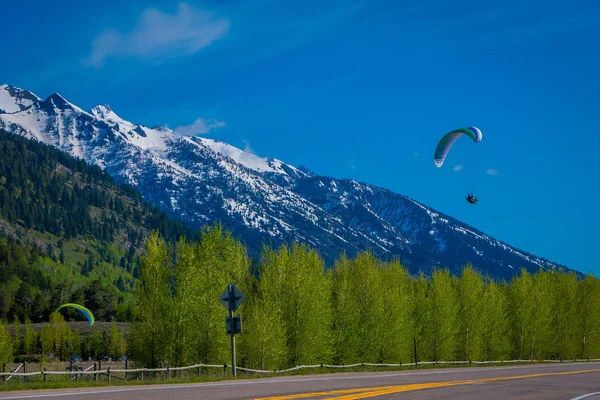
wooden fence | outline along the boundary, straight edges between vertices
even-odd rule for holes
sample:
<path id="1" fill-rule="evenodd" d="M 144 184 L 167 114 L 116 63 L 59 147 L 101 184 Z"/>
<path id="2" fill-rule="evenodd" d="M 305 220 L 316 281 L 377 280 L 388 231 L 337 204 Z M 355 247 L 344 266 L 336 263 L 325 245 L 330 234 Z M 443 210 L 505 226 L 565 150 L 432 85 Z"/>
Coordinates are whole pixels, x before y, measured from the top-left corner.
<path id="1" fill-rule="evenodd" d="M 26 381 L 40 379 L 47 383 L 49 376 L 60 376 L 75 380 L 80 380 L 86 378 L 92 380 L 105 379 L 109 382 L 114 379 L 123 380 L 141 380 L 157 376 L 163 379 L 170 379 L 180 372 L 194 373 L 201 377 L 202 370 L 221 369 L 226 376 L 231 365 L 198 364 L 180 367 L 150 368 L 137 368 L 129 369 L 127 362 L 124 369 L 116 369 L 109 367 L 102 369 L 102 362 L 95 362 L 86 367 L 76 364 L 67 366 L 64 371 L 50 371 L 45 368 L 40 371 L 28 371 L 28 363 L 21 363 L 13 368 L 5 364 L 0 375 L 5 384 L 14 377 Z M 489 361 L 437 361 L 393 364 L 389 363 L 359 363 L 347 365 L 331 365 L 325 364 L 303 365 L 281 370 L 263 370 L 253 369 L 236 366 L 236 370 L 250 373 L 265 374 L 283 374 L 300 370 L 321 368 L 326 369 L 342 369 L 362 367 L 388 367 L 400 369 L 408 367 L 448 365 L 461 365 L 510 364 L 521 363 L 525 364 L 540 363 L 600 362 L 600 359 L 588 360 L 511 360 Z"/>

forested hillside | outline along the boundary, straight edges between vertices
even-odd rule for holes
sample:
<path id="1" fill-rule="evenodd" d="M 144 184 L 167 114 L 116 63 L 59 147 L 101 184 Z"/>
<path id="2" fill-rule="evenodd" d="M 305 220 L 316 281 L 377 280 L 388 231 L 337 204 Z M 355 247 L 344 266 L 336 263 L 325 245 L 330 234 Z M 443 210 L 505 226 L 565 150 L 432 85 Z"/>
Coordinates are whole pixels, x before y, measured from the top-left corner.
<path id="1" fill-rule="evenodd" d="M 185 235 L 193 239 L 198 234 L 188 229 L 183 223 L 171 221 L 166 215 L 144 202 L 135 190 L 125 185 L 117 186 L 109 175 L 100 169 L 52 147 L 0 130 L 0 319 L 12 320 L 15 316 L 22 320 L 47 321 L 50 313 L 60 304 L 69 301 L 84 303 L 91 309 L 99 320 L 129 320 L 134 282 L 139 275 L 139 252 L 144 240 L 155 228 L 170 241 Z"/>

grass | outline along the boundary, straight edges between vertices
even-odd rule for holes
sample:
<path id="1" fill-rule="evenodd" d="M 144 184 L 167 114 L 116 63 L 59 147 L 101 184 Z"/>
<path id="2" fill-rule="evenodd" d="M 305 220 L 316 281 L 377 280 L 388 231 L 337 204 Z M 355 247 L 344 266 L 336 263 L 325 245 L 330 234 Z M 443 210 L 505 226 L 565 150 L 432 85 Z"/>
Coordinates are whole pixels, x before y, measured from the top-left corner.
<path id="1" fill-rule="evenodd" d="M 397 367 L 373 367 L 369 366 L 345 368 L 307 368 L 283 374 L 271 373 L 250 373 L 238 370 L 237 377 L 232 377 L 229 368 L 227 372 L 214 368 L 209 369 L 203 368 L 199 377 L 196 369 L 184 372 L 172 371 L 173 376 L 167 379 L 164 372 L 155 373 L 151 377 L 147 371 L 143 380 L 139 379 L 139 373 L 134 373 L 138 378 L 123 379 L 113 374 L 109 383 L 106 375 L 99 375 L 96 382 L 91 374 L 76 380 L 69 376 L 47 376 L 47 382 L 43 382 L 42 377 L 29 377 L 29 381 L 13 378 L 6 382 L 0 387 L 0 391 L 69 388 L 119 386 L 136 386 L 158 384 L 178 384 L 191 383 L 214 382 L 243 379 L 256 379 L 283 376 L 319 375 L 354 372 L 384 372 L 418 370 L 426 370 L 450 368 L 461 368 L 475 367 L 482 368 L 494 366 L 523 365 L 530 365 L 531 363 L 522 362 L 509 364 L 493 363 L 480 365 L 476 364 L 440 365 L 433 365 Z M 541 361 L 533 364 L 543 364 Z"/>

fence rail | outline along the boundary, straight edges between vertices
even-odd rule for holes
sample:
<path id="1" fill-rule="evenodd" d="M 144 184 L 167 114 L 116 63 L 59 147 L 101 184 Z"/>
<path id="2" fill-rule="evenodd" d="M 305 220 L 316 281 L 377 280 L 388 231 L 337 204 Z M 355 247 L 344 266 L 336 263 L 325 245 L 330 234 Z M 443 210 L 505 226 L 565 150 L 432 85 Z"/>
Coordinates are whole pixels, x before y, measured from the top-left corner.
<path id="1" fill-rule="evenodd" d="M 90 366 L 86 370 L 74 371 L 55 371 L 19 372 L 22 364 L 13 371 L 0 373 L 5 383 L 10 379 L 14 377 L 22 378 L 40 376 L 46 381 L 48 376 L 76 376 L 74 377 L 93 376 L 95 380 L 99 376 L 107 376 L 109 381 L 114 378 L 127 380 L 129 374 L 140 374 L 143 381 L 145 373 L 166 373 L 167 379 L 170 378 L 170 372 L 175 371 L 183 371 L 197 369 L 199 375 L 202 368 L 222 369 L 225 371 L 232 366 L 225 364 L 221 365 L 207 364 L 200 363 L 188 366 L 176 367 L 152 368 L 116 369 L 109 368 L 98 370 L 91 370 L 94 365 Z M 358 363 L 346 365 L 330 365 L 326 364 L 306 365 L 302 365 L 286 369 L 278 370 L 263 370 L 240 367 L 235 366 L 237 370 L 251 373 L 270 374 L 281 374 L 306 369 L 325 368 L 334 369 L 338 369 L 362 367 L 390 367 L 394 368 L 411 367 L 415 367 L 429 365 L 462 365 L 467 364 L 471 365 L 525 363 L 541 363 L 600 362 L 600 359 L 576 359 L 572 360 L 510 360 L 488 361 L 434 361 L 391 364 L 393 363 Z M 116 373 L 125 374 L 125 378 L 113 375 Z"/>

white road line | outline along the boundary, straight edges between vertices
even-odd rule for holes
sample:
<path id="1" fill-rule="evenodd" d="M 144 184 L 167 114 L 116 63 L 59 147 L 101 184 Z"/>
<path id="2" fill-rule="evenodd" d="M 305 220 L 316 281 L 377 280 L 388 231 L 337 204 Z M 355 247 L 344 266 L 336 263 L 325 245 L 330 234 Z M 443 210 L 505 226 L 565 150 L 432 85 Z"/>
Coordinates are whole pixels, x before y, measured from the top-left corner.
<path id="1" fill-rule="evenodd" d="M 263 379 L 228 382 L 210 383 L 180 384 L 154 385 L 142 385 L 133 387 L 115 388 L 108 389 L 98 388 L 94 390 L 48 393 L 44 394 L 16 395 L 4 398 L 0 392 L 0 400 L 14 400 L 58 397 L 105 394 L 140 391 L 148 391 L 174 389 L 184 389 L 208 387 L 215 387 L 285 383 L 321 381 L 386 378 L 390 377 L 447 374 L 461 372 L 483 372 L 497 370 L 521 369 L 563 367 L 567 366 L 600 364 L 600 362 L 588 362 L 590 363 L 543 364 L 490 367 L 485 368 L 479 367 L 429 371 L 411 372 L 399 372 L 387 374 L 340 376 L 337 377 L 333 376 L 309 378 L 301 378 L 295 379 L 292 377 L 275 379 L 271 380 L 269 378 Z"/>
<path id="2" fill-rule="evenodd" d="M 596 392 L 587 394 L 571 399 L 572 400 L 579 400 L 583 399 L 596 395 L 600 395 L 600 392 Z"/>

